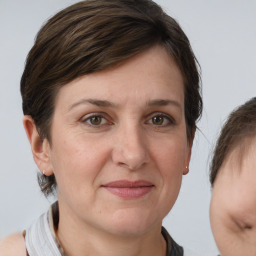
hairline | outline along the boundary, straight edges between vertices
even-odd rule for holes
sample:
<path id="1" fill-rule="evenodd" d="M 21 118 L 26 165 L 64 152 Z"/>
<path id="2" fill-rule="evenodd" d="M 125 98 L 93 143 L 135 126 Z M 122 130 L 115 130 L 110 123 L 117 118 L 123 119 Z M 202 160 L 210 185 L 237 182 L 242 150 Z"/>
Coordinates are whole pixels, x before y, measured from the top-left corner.
<path id="1" fill-rule="evenodd" d="M 212 184 L 212 188 L 214 188 L 214 184 L 215 184 L 217 179 L 218 179 L 219 174 L 223 173 L 223 169 L 225 165 L 229 163 L 236 164 L 239 170 L 242 170 L 242 166 L 245 160 L 245 156 L 249 151 L 253 145 L 256 141 L 256 132 L 247 134 L 243 136 L 245 137 L 239 136 L 237 136 L 235 140 L 229 147 L 224 157 L 222 162 L 217 171 L 214 179 Z"/>
<path id="2" fill-rule="evenodd" d="M 79 75 L 71 80 L 59 85 L 60 86 L 56 86 L 54 90 L 55 92 L 53 96 L 53 110 L 48 120 L 47 131 L 43 136 L 40 136 L 41 137 L 42 141 L 43 139 L 47 139 L 48 141 L 50 146 L 52 146 L 51 134 L 51 130 L 53 118 L 55 111 L 56 103 L 59 92 L 60 89 L 70 83 L 78 79 L 80 79 L 84 76 L 97 73 L 102 71 L 109 70 L 113 69 L 123 64 L 129 60 L 141 54 L 142 54 L 152 48 L 159 46 L 163 48 L 163 50 L 165 50 L 169 57 L 172 57 L 177 67 L 181 73 L 182 78 L 183 82 L 184 105 L 184 112 L 186 128 L 186 134 L 188 141 L 192 141 L 194 136 L 193 135 L 195 132 L 197 127 L 195 124 L 193 127 L 189 127 L 189 124 L 187 122 L 185 110 L 186 108 L 186 93 L 185 95 L 187 85 L 186 80 L 187 80 L 183 70 L 182 69 L 176 58 L 168 48 L 168 45 L 165 44 L 165 42 L 159 40 L 159 41 L 154 42 L 150 45 L 140 50 L 140 51 L 130 55 L 122 60 L 115 63 L 106 67 L 105 69 L 93 71 L 94 72 L 88 72 L 87 74 L 83 74 Z M 191 135 L 188 134 L 188 127 L 191 131 Z M 38 128 L 38 131 L 39 135 L 40 135 L 40 131 Z"/>

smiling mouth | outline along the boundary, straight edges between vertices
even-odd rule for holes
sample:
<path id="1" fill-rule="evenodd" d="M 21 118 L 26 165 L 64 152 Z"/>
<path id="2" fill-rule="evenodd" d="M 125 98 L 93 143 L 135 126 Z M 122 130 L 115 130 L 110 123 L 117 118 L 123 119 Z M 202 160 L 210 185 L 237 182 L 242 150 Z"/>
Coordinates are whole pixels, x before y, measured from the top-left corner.
<path id="1" fill-rule="evenodd" d="M 118 181 L 111 182 L 101 186 L 111 193 L 121 198 L 126 199 L 135 199 L 140 198 L 151 192 L 154 187 L 154 186 L 151 182 L 141 180 L 135 181 L 122 180 L 118 180 Z"/>

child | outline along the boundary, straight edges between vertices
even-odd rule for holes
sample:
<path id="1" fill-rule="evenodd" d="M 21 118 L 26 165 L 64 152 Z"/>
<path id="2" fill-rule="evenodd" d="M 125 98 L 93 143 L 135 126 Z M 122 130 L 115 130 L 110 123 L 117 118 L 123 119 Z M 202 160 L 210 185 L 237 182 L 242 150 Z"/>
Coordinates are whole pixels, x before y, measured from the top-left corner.
<path id="1" fill-rule="evenodd" d="M 256 256 L 256 96 L 232 112 L 221 131 L 220 135 L 215 148 L 210 170 L 210 179 L 213 189 L 210 210 L 211 225 L 216 242 L 222 256 Z"/>

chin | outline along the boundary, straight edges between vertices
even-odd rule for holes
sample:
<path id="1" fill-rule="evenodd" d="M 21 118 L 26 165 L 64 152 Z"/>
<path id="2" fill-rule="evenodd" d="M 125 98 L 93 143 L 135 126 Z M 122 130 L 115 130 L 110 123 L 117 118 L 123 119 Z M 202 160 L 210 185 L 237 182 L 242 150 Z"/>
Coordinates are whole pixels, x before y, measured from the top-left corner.
<path id="1" fill-rule="evenodd" d="M 154 227 L 160 226 L 159 227 L 160 229 L 161 225 L 161 221 L 157 221 L 157 220 L 154 215 L 155 214 L 151 214 L 145 215 L 145 211 L 139 210 L 130 210 L 124 209 L 124 210 L 116 212 L 117 213 L 113 214 L 111 224 L 112 222 L 111 228 L 112 232 L 120 235 L 127 236 L 136 236 L 144 234 Z"/>
<path id="2" fill-rule="evenodd" d="M 146 226 L 140 226 L 130 222 L 131 223 L 117 226 L 113 226 L 107 231 L 109 232 L 113 235 L 117 235 L 120 237 L 137 237 L 143 235 L 149 231 L 150 229 L 150 227 Z"/>

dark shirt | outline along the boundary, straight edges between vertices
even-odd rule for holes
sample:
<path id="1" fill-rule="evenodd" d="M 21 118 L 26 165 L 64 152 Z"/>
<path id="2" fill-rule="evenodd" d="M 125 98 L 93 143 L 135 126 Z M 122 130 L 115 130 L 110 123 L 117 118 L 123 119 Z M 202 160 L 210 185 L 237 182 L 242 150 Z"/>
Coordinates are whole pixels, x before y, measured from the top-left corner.
<path id="1" fill-rule="evenodd" d="M 166 241 L 167 245 L 167 247 L 166 256 L 183 256 L 183 248 L 176 243 L 172 238 L 164 227 L 162 227 L 162 234 Z"/>

